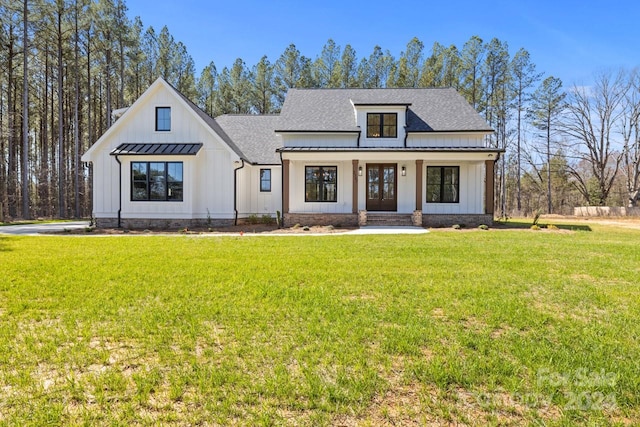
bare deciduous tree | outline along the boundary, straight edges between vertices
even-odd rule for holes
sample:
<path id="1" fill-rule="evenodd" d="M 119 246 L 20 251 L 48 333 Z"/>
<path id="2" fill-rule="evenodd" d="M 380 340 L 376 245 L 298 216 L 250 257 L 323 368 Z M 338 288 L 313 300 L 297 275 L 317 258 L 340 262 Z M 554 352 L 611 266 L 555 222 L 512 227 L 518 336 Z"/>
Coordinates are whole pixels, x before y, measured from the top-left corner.
<path id="1" fill-rule="evenodd" d="M 625 182 L 628 195 L 628 205 L 632 207 L 637 205 L 640 191 L 640 71 L 634 70 L 628 74 L 629 84 L 628 90 L 624 100 L 624 114 L 621 120 L 620 131 L 623 137 L 622 164 L 621 170 L 625 178 Z"/>
<path id="2" fill-rule="evenodd" d="M 589 181 L 576 169 L 572 167 L 571 172 L 576 179 L 577 187 L 588 203 L 592 205 L 605 205 L 619 168 L 622 158 L 620 152 L 615 149 L 614 138 L 616 127 L 624 112 L 623 105 L 628 89 L 628 82 L 623 71 L 615 73 L 602 73 L 596 76 L 593 87 L 575 86 L 569 91 L 569 101 L 567 107 L 567 113 L 562 124 L 562 130 L 568 139 L 567 146 L 573 156 L 580 160 L 585 161 L 591 166 L 592 178 L 595 182 L 595 192 L 590 188 Z"/>

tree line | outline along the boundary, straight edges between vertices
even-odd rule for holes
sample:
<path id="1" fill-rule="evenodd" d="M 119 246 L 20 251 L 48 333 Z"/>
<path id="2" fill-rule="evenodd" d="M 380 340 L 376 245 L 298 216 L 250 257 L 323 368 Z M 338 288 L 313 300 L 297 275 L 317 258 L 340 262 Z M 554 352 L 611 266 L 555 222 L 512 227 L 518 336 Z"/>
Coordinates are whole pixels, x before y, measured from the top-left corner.
<path id="1" fill-rule="evenodd" d="M 184 43 L 175 40 L 165 25 L 158 33 L 153 27 L 145 27 L 140 17 L 128 18 L 125 0 L 0 0 L 0 221 L 34 217 L 87 217 L 91 215 L 91 171 L 79 158 L 112 124 L 112 111 L 131 105 L 159 75 L 214 117 L 226 113 L 270 114 L 279 112 L 289 88 L 324 88 L 454 87 L 496 130 L 486 143 L 506 150 L 496 169 L 497 211 L 504 217 L 514 212 L 528 214 L 538 211 L 567 213 L 577 204 L 636 203 L 640 181 L 640 78 L 635 71 L 601 72 L 591 87 L 575 86 L 565 89 L 560 79 L 540 73 L 526 49 L 521 48 L 512 54 L 507 43 L 496 38 L 486 41 L 474 35 L 460 47 L 435 42 L 429 49 L 416 37 L 396 56 L 376 44 L 368 55 L 359 56 L 350 44 L 340 47 L 330 38 L 316 57 L 304 56 L 292 43 L 272 62 L 266 55 L 250 67 L 240 58 L 220 69 L 212 61 L 198 74 Z"/>

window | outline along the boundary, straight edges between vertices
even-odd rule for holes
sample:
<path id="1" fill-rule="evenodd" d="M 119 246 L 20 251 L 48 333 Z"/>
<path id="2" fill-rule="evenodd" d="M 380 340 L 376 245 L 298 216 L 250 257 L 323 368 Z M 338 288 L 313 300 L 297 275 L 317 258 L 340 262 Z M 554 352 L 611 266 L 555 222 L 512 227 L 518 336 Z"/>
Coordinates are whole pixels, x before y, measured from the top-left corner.
<path id="1" fill-rule="evenodd" d="M 397 138 L 397 113 L 367 113 L 367 138 Z"/>
<path id="2" fill-rule="evenodd" d="M 260 191 L 263 192 L 270 192 L 271 190 L 271 169 L 260 169 Z"/>
<path id="3" fill-rule="evenodd" d="M 132 183 L 131 192 L 131 201 L 183 201 L 183 162 L 131 162 L 131 168 Z"/>
<path id="4" fill-rule="evenodd" d="M 337 166 L 305 166 L 305 202 L 337 202 Z"/>
<path id="5" fill-rule="evenodd" d="M 426 198 L 426 203 L 459 203 L 459 166 L 444 167 L 436 166 L 428 166 L 427 171 Z"/>
<path id="6" fill-rule="evenodd" d="M 156 107 L 156 131 L 171 131 L 171 107 Z"/>

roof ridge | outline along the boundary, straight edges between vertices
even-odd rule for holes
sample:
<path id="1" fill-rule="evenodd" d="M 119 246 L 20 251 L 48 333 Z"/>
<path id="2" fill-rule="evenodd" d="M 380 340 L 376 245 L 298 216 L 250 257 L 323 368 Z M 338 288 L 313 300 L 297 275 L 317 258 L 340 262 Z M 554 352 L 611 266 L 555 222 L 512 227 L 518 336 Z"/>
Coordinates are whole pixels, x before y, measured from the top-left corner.
<path id="1" fill-rule="evenodd" d="M 214 119 L 216 119 L 222 117 L 279 117 L 280 115 L 279 113 L 263 114 L 240 113 L 226 113 L 215 117 Z"/>
<path id="2" fill-rule="evenodd" d="M 287 91 L 295 90 L 320 91 L 344 91 L 351 90 L 358 91 L 381 90 L 439 90 L 456 89 L 452 86 L 441 86 L 437 87 L 395 87 L 373 88 L 291 88 Z"/>

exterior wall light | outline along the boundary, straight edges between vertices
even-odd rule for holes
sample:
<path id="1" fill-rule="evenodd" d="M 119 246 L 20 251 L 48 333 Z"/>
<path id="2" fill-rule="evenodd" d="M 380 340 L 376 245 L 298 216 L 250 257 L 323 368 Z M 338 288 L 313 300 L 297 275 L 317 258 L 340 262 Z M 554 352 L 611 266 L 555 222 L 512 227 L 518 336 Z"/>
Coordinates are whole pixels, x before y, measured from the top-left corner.
<path id="1" fill-rule="evenodd" d="M 406 167 L 403 165 L 401 168 L 401 174 L 402 176 L 406 176 Z"/>
<path id="2" fill-rule="evenodd" d="M 363 170 L 362 166 L 359 166 L 358 169 L 358 175 L 361 176 L 362 176 L 363 172 Z"/>

